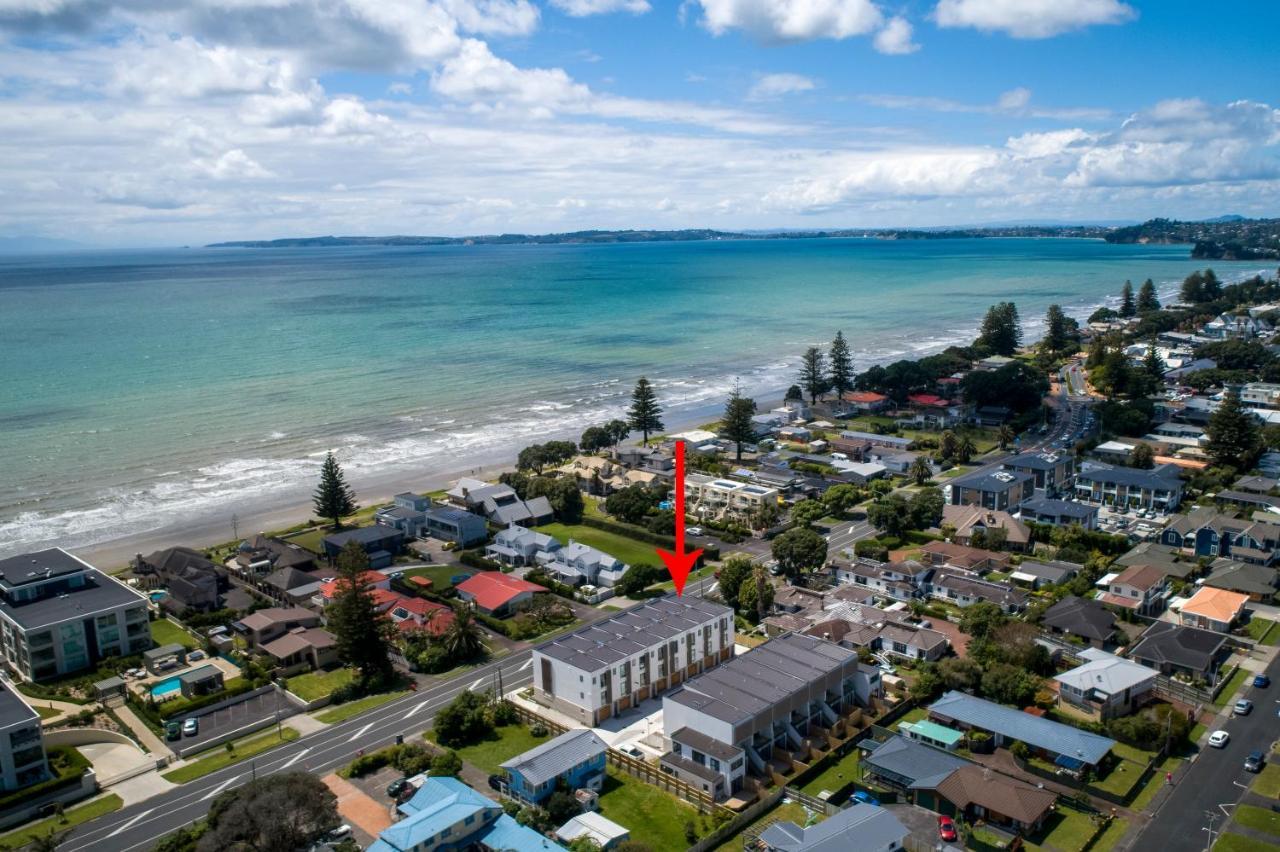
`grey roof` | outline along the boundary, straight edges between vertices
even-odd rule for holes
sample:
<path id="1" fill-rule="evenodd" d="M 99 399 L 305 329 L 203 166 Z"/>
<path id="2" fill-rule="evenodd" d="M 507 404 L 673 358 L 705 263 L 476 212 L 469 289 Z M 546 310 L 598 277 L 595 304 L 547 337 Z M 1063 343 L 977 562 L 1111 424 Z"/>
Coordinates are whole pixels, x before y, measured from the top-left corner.
<path id="1" fill-rule="evenodd" d="M 186 653 L 186 646 L 179 643 L 171 643 L 144 651 L 143 658 L 149 661 L 163 658 L 169 656 Z"/>
<path id="2" fill-rule="evenodd" d="M 263 579 L 264 583 L 282 591 L 287 591 L 318 582 L 316 578 L 310 574 L 291 567 L 283 567 L 273 572 Z"/>
<path id="3" fill-rule="evenodd" d="M 731 760 L 741 754 L 741 749 L 722 743 L 715 739 L 693 729 L 686 727 L 678 730 L 671 735 L 671 739 L 722 760 Z"/>
<path id="4" fill-rule="evenodd" d="M 80 572 L 92 567 L 60 548 L 51 548 L 45 550 L 17 555 L 0 561 L 0 588 L 9 589 L 29 583 L 43 580 L 52 577 Z"/>
<path id="5" fill-rule="evenodd" d="M 968 761 L 950 753 L 899 735 L 894 735 L 876 746 L 874 750 L 861 759 L 861 764 L 874 771 L 878 770 L 906 781 L 906 786 L 913 788 L 932 789 L 956 769 L 968 765 Z"/>
<path id="6" fill-rule="evenodd" d="M 1157 672 L 1138 663 L 1092 648 L 1081 650 L 1079 656 L 1086 661 L 1079 666 L 1055 676 L 1057 682 L 1072 686 L 1083 692 L 1094 690 L 1106 695 L 1112 695 L 1154 680 Z"/>
<path id="7" fill-rule="evenodd" d="M 1095 600 L 1081 598 L 1073 595 L 1063 598 L 1047 610 L 1042 619 L 1042 624 L 1089 639 L 1104 641 L 1115 631 L 1115 615 Z"/>
<path id="8" fill-rule="evenodd" d="M 1179 550 L 1151 542 L 1142 542 L 1115 560 L 1115 566 L 1131 567 L 1135 565 L 1150 565 L 1160 568 L 1168 575 L 1184 579 L 1190 574 L 1200 568 L 1197 560 L 1183 560 Z"/>
<path id="9" fill-rule="evenodd" d="M 952 690 L 930 705 L 929 712 L 983 730 L 1001 734 L 1010 739 L 1020 740 L 1030 746 L 1052 753 L 1072 757 L 1091 765 L 1097 765 L 1115 745 L 1114 740 L 1091 733 L 960 692 Z"/>
<path id="10" fill-rule="evenodd" d="M 1021 509 L 1024 514 L 1047 515 L 1073 518 L 1083 520 L 1097 514 L 1097 507 L 1073 501 L 1045 498 L 1034 498 L 1023 503 Z"/>
<path id="11" fill-rule="evenodd" d="M 1275 593 L 1277 576 L 1275 568 L 1222 558 L 1214 561 L 1211 566 L 1211 572 L 1204 585 L 1253 594 L 1270 595 Z"/>
<path id="12" fill-rule="evenodd" d="M 721 774 L 707 766 L 699 764 L 689 758 L 671 751 L 662 756 L 661 762 L 672 765 L 705 781 L 714 782 L 721 778 Z"/>
<path id="13" fill-rule="evenodd" d="M 930 581 L 931 587 L 954 590 L 968 596 L 1001 604 L 1022 607 L 1026 605 L 1029 596 L 1022 590 L 1002 582 L 994 582 L 950 572 L 940 572 Z"/>
<path id="14" fill-rule="evenodd" d="M 592 729 L 572 729 L 501 764 L 502 768 L 519 774 L 527 784 L 534 786 L 556 779 L 581 763 L 603 755 L 609 747 Z"/>
<path id="15" fill-rule="evenodd" d="M 589 672 L 599 670 L 684 634 L 696 627 L 722 617 L 732 618 L 732 609 L 724 605 L 694 597 L 668 595 L 628 609 L 609 618 L 598 621 L 537 647 L 534 651 Z"/>
<path id="16" fill-rule="evenodd" d="M 1196 671 L 1207 671 L 1227 639 L 1225 634 L 1177 625 L 1168 622 L 1156 621 L 1145 631 L 1137 644 L 1130 651 L 1128 655 L 1136 659 L 1148 660 L 1158 663 L 1170 663 Z"/>
<path id="17" fill-rule="evenodd" d="M 722 721 L 738 724 L 810 688 L 830 673 L 846 668 L 856 670 L 859 665 L 857 652 L 825 640 L 802 634 L 788 632 L 687 681 L 684 686 L 666 695 L 663 700 L 683 705 Z"/>
<path id="18" fill-rule="evenodd" d="M 1077 480 L 1087 482 L 1093 481 L 1159 490 L 1167 490 L 1180 486 L 1179 468 L 1172 464 L 1165 464 L 1150 470 L 1097 464 L 1088 464 L 1077 475 Z"/>
<path id="19" fill-rule="evenodd" d="M 1023 484 L 1035 478 L 1030 474 L 1019 471 L 1005 470 L 996 471 L 980 471 L 954 478 L 951 482 L 952 488 L 971 489 L 993 492 L 1003 492 Z"/>
<path id="20" fill-rule="evenodd" d="M 804 829 L 791 822 L 775 822 L 759 836 L 770 848 L 786 852 L 845 852 L 849 850 L 894 848 L 904 842 L 909 832 L 894 814 L 881 807 L 865 803 L 858 803 L 842 810 L 822 822 Z"/>
<path id="21" fill-rule="evenodd" d="M 146 598 L 127 586 L 95 569 L 91 568 L 85 571 L 86 585 L 60 595 L 15 605 L 7 601 L 0 601 L 0 611 L 26 631 L 36 630 L 63 622 L 130 605 L 146 606 Z"/>
<path id="22" fill-rule="evenodd" d="M 392 506 L 381 509 L 376 513 L 380 517 L 387 517 L 406 520 L 417 520 L 425 517 L 425 512 L 414 510 L 415 509 L 399 506 Z"/>
<path id="23" fill-rule="evenodd" d="M 482 520 L 473 513 L 455 506 L 437 505 L 424 512 L 427 518 L 459 524 L 474 517 L 477 521 Z"/>
<path id="24" fill-rule="evenodd" d="M 38 713 L 30 707 L 17 691 L 13 688 L 8 681 L 0 683 L 0 729 L 27 722 L 35 722 L 40 718 Z"/>
<path id="25" fill-rule="evenodd" d="M 191 684 L 199 682 L 216 677 L 221 677 L 221 670 L 212 665 L 206 665 L 183 673 L 179 676 L 180 682 Z"/>
<path id="26" fill-rule="evenodd" d="M 391 539 L 403 540 L 404 535 L 401 531 L 385 526 L 372 526 L 348 530 L 326 536 L 323 540 L 325 545 L 340 549 L 351 541 L 355 541 L 366 547 L 380 544 Z"/>
<path id="27" fill-rule="evenodd" d="M 1033 576 L 1051 583 L 1059 583 L 1080 571 L 1084 566 L 1075 563 L 1060 561 L 1053 561 L 1045 562 L 1029 560 L 1025 560 L 1017 566 L 1014 571 Z"/>
<path id="28" fill-rule="evenodd" d="M 1024 452 L 1005 459 L 1002 463 L 1005 467 L 1022 468 L 1037 470 L 1049 471 L 1054 469 L 1065 461 L 1070 465 L 1070 457 L 1065 454 L 1036 452 Z"/>

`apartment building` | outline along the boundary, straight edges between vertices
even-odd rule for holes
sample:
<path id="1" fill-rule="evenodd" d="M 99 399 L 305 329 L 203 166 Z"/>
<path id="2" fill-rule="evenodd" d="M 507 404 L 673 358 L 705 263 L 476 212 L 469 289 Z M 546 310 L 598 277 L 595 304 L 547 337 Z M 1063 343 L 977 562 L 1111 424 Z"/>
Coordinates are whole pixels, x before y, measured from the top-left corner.
<path id="1" fill-rule="evenodd" d="M 1075 463 L 1073 455 L 1066 452 L 1023 452 L 1004 460 L 1002 467 L 1006 470 L 1031 475 L 1034 480 L 1034 488 L 1037 496 L 1051 498 L 1070 492 L 1073 484 Z"/>
<path id="2" fill-rule="evenodd" d="M 767 503 L 777 503 L 778 491 L 774 488 L 708 476 L 701 474 L 691 473 L 686 476 L 686 509 L 693 517 L 708 520 L 732 519 L 745 521 Z"/>
<path id="3" fill-rule="evenodd" d="M 1104 505 L 1125 506 L 1167 512 L 1175 511 L 1181 501 L 1184 489 L 1178 466 L 1166 463 L 1151 470 L 1087 463 L 1076 476 L 1075 492 L 1078 499 Z"/>
<path id="4" fill-rule="evenodd" d="M 568 715 L 591 727 L 732 657 L 734 642 L 733 611 L 727 606 L 691 596 L 658 598 L 543 644 L 533 650 L 534 700 Z"/>
<path id="5" fill-rule="evenodd" d="M 148 618 L 148 598 L 58 547 L 0 560 L 0 653 L 9 669 L 24 680 L 39 681 L 89 668 L 104 658 L 140 653 L 152 647 Z"/>
<path id="6" fill-rule="evenodd" d="M 8 682 L 0 680 L 0 791 L 7 792 L 30 786 L 48 779 L 48 772 L 40 717 Z"/>

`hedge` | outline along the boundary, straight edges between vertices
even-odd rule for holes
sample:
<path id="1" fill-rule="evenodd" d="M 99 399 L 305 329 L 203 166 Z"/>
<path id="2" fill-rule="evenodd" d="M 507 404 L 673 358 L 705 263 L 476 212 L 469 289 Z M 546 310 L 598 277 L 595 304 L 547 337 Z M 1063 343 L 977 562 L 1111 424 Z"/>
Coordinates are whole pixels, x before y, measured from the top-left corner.
<path id="1" fill-rule="evenodd" d="M 459 552 L 458 556 L 458 560 L 461 564 L 481 570 L 486 571 L 504 571 L 504 566 L 497 562 L 483 557 L 478 550 L 464 550 Z"/>
<path id="2" fill-rule="evenodd" d="M 675 546 L 674 537 L 657 534 L 639 527 L 608 520 L 594 516 L 584 515 L 580 522 L 584 525 L 665 548 L 673 551 Z M 719 561 L 721 556 L 719 547 L 714 545 L 703 546 L 703 560 L 714 561 Z"/>
<path id="3" fill-rule="evenodd" d="M 31 786 L 16 790 L 0 797 L 0 810 L 6 809 L 22 801 L 47 794 L 55 790 L 72 786 L 79 783 L 82 776 L 90 768 L 90 761 L 74 749 L 69 747 L 48 747 L 46 751 L 50 771 L 55 773 L 55 777 Z M 54 767 L 55 758 L 65 764 L 65 768 L 57 771 Z"/>
<path id="4" fill-rule="evenodd" d="M 252 690 L 256 687 L 252 682 L 244 678 L 233 678 L 226 682 L 221 692 L 189 699 L 180 699 L 157 704 L 137 698 L 131 691 L 128 696 L 130 705 L 144 717 L 158 727 L 162 727 L 168 719 L 191 712 Z"/>

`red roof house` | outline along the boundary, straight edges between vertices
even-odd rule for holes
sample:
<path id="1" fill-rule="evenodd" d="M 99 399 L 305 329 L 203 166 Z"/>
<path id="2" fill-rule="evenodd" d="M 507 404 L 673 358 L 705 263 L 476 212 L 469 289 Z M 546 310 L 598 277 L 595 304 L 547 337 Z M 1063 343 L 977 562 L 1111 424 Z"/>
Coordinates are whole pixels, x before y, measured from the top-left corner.
<path id="1" fill-rule="evenodd" d="M 364 572 L 361 576 L 364 586 L 383 591 L 388 590 L 390 586 L 390 578 L 381 572 L 369 570 Z M 335 579 L 322 583 L 319 589 L 319 595 L 323 600 L 323 605 L 327 606 L 333 599 L 338 590 L 340 579 Z"/>
<path id="2" fill-rule="evenodd" d="M 544 587 L 499 571 L 485 571 L 476 574 L 456 586 L 460 599 L 472 603 L 479 612 L 498 617 L 504 617 L 528 605 L 536 593 L 549 591 Z"/>
<path id="3" fill-rule="evenodd" d="M 913 406 L 933 408 L 946 408 L 952 405 L 950 401 L 942 397 L 933 394 L 917 393 L 908 396 L 907 400 L 909 404 Z"/>
<path id="4" fill-rule="evenodd" d="M 435 636 L 441 635 L 451 626 L 456 617 L 451 607 L 421 598 L 395 596 L 385 610 L 387 615 L 401 631 L 424 630 Z"/>

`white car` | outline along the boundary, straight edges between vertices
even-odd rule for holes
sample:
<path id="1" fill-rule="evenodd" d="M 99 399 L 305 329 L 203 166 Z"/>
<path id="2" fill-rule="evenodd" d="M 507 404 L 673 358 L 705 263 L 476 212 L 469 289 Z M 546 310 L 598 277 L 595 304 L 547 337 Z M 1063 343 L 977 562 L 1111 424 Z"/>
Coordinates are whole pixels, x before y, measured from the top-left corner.
<path id="1" fill-rule="evenodd" d="M 1223 748 L 1229 743 L 1229 733 L 1223 730 L 1213 731 L 1208 740 L 1208 744 L 1215 748 Z"/>
<path id="2" fill-rule="evenodd" d="M 703 528 L 695 526 L 691 526 L 686 528 L 686 534 L 690 536 L 702 536 L 704 533 Z"/>

